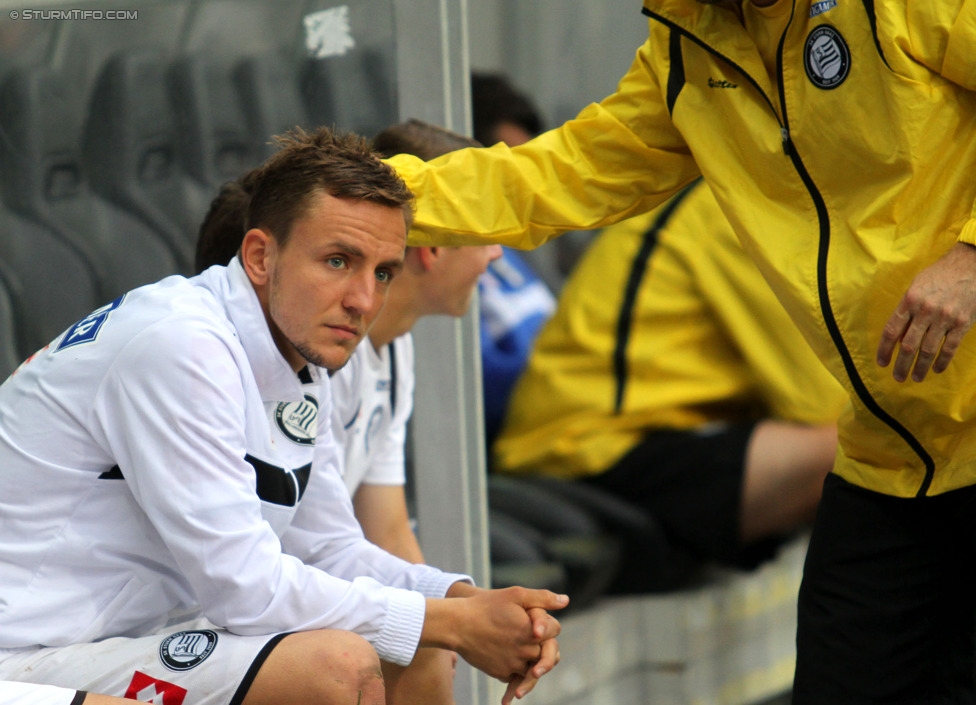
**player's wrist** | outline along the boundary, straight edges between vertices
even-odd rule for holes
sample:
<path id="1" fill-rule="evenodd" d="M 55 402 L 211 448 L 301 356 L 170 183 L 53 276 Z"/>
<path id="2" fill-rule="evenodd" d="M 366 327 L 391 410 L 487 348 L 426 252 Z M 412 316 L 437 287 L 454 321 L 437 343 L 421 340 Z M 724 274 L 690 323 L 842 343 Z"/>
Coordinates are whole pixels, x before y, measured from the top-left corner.
<path id="1" fill-rule="evenodd" d="M 466 581 L 460 580 L 451 584 L 446 593 L 445 592 L 445 597 L 450 598 L 459 598 L 472 597 L 483 590 Z"/>
<path id="2" fill-rule="evenodd" d="M 461 601 L 436 598 L 427 598 L 425 618 L 420 640 L 421 646 L 447 649 L 453 651 L 458 651 L 461 646 L 458 626 L 461 621 L 459 611 Z"/>

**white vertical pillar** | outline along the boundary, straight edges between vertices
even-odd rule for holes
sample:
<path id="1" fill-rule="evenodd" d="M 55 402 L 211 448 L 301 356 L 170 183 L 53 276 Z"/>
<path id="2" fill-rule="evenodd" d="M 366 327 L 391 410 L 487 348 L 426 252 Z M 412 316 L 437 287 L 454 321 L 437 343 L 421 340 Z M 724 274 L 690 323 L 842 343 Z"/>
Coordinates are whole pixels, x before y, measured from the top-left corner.
<path id="1" fill-rule="evenodd" d="M 482 586 L 490 585 L 479 337 L 476 299 L 469 314 L 460 320 L 447 317 L 425 317 L 414 329 L 417 381 L 412 429 L 415 492 L 420 542 L 428 562 L 444 569 L 468 573 Z M 397 84 L 400 119 L 417 118 L 470 135 L 470 103 L 465 0 L 394 0 L 396 23 Z M 455 693 L 459 705 L 487 705 L 490 679 L 461 662 L 457 673 Z"/>

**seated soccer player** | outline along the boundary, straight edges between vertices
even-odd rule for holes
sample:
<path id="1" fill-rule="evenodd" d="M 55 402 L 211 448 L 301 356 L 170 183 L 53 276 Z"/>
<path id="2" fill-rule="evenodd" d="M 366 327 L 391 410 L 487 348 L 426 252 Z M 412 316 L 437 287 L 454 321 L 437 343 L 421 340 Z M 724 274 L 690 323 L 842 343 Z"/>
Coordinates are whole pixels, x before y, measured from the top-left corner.
<path id="1" fill-rule="evenodd" d="M 566 599 L 543 590 L 478 590 L 468 578 L 398 559 L 364 539 L 349 501 L 331 428 L 329 371 L 342 367 L 373 323 L 404 264 L 404 243 L 410 220 L 410 192 L 361 138 L 324 130 L 289 135 L 254 176 L 239 257 L 189 280 L 178 275 L 129 292 L 91 313 L 26 362 L 0 388 L 0 595 L 0 678 L 112 694 L 151 692 L 186 703 L 397 703 L 395 684 L 384 684 L 381 661 L 407 667 L 420 646 L 448 649 L 509 686 L 504 701 L 526 693 L 558 660 L 558 622 L 545 611 L 565 606 Z"/>
<path id="2" fill-rule="evenodd" d="M 425 562 L 410 522 L 404 489 L 406 425 L 413 409 L 414 351 L 410 330 L 419 318 L 429 315 L 462 316 L 468 310 L 478 279 L 490 262 L 500 256 L 500 246 L 477 247 L 407 248 L 403 266 L 379 315 L 346 365 L 332 374 L 333 433 L 340 448 L 340 471 L 354 503 L 355 514 L 367 539 L 389 552 L 415 564 Z M 217 264 L 225 264 L 236 256 L 241 243 L 249 190 L 253 184 L 253 171 L 224 187 L 201 226 L 197 249 L 197 267 L 202 269 Z M 407 673 L 392 664 L 383 664 L 388 685 L 395 680 L 405 702 L 430 703 L 449 696 L 453 682 L 453 654 L 443 650 L 421 649 Z M 373 139 L 374 149 L 385 156 L 405 152 L 429 159 L 475 142 L 431 124 L 413 120 L 386 128 Z"/>

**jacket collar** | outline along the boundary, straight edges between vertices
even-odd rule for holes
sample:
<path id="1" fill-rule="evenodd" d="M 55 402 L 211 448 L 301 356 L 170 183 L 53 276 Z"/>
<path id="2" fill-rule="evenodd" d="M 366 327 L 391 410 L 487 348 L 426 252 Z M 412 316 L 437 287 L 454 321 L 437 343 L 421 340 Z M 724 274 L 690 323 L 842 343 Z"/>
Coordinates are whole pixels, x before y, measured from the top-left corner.
<path id="1" fill-rule="evenodd" d="M 222 302 L 227 316 L 245 352 L 262 398 L 266 402 L 301 401 L 303 397 L 301 381 L 278 349 L 271 334 L 268 323 L 251 283 L 236 257 L 225 267 L 213 267 L 203 274 L 208 287 L 213 289 Z M 318 379 L 318 370 L 310 365 L 313 376 Z"/>
<path id="2" fill-rule="evenodd" d="M 643 5 L 644 14 L 683 33 L 710 52 L 728 62 L 749 78 L 772 100 L 776 99 L 755 43 L 746 30 L 738 13 L 733 10 L 692 0 L 644 0 Z"/>

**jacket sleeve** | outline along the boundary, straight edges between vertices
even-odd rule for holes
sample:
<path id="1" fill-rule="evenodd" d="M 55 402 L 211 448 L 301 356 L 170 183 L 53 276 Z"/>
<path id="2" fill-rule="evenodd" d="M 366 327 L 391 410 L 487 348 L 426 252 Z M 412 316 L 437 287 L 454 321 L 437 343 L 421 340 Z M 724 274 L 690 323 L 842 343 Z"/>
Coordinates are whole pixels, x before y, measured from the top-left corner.
<path id="1" fill-rule="evenodd" d="M 905 14 L 886 17 L 894 41 L 906 48 L 906 53 L 915 61 L 951 82 L 969 91 L 976 91 L 976 53 L 972 50 L 976 43 L 976 0 L 943 0 L 937 3 L 926 0 L 905 0 Z M 957 240 L 976 246 L 976 204 L 974 204 L 970 219 L 964 225 Z M 878 10 L 891 12 L 891 8 L 882 3 Z"/>
<path id="2" fill-rule="evenodd" d="M 158 324 L 129 342 L 93 401 L 93 422 L 116 460 L 135 499 L 172 556 L 177 568 L 196 596 L 203 614 L 216 624 L 238 634 L 253 635 L 330 628 L 353 631 L 370 641 L 383 659 L 402 664 L 409 663 L 418 643 L 425 612 L 424 596 L 417 592 L 386 586 L 369 577 L 354 577 L 351 570 L 335 576 L 283 550 L 283 545 L 262 516 L 253 473 L 244 460 L 245 389 L 239 366 L 247 361 L 236 358 L 230 343 L 202 326 L 182 322 L 179 332 Z M 360 535 L 344 516 L 340 519 L 350 544 Z M 139 374 L 146 360 L 152 360 L 153 374 Z"/>
<path id="3" fill-rule="evenodd" d="M 976 90 L 976 57 L 972 51 L 976 38 L 976 0 L 943 0 L 939 2 L 928 2 L 924 0 L 905 0 L 904 26 L 900 27 L 899 17 L 893 13 L 887 18 L 890 25 L 888 30 L 896 41 L 900 34 L 904 38 L 902 44 L 913 59 L 950 81 L 969 90 Z M 891 8 L 879 10 L 891 13 Z"/>
<path id="4" fill-rule="evenodd" d="M 635 60 L 614 94 L 598 104 L 589 105 L 576 118 L 514 149 L 501 144 L 488 148 L 465 148 L 426 163 L 408 155 L 398 155 L 390 160 L 418 198 L 414 226 L 410 232 L 410 245 L 498 243 L 530 249 L 565 231 L 600 227 L 651 209 L 698 175 L 698 168 L 680 134 L 673 128 L 664 92 L 652 65 L 649 41 L 637 53 Z"/>

